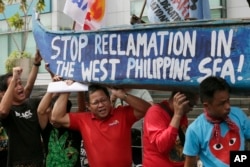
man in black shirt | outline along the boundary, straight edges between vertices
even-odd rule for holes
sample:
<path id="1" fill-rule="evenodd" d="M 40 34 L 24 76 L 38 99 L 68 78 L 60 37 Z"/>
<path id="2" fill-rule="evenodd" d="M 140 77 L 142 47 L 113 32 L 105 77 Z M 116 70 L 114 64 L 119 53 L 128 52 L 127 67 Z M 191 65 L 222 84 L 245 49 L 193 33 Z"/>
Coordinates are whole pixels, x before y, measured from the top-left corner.
<path id="1" fill-rule="evenodd" d="M 38 119 L 37 114 L 37 108 L 41 99 L 34 99 L 28 98 L 31 92 L 38 72 L 38 67 L 40 66 L 42 58 L 38 50 L 37 50 L 33 66 L 31 71 L 29 75 L 29 78 L 25 87 L 22 85 L 21 76 L 23 69 L 20 67 L 13 67 L 13 73 L 10 73 L 0 76 L 0 89 L 3 94 L 0 104 L 0 118 L 1 122 L 7 133 L 8 137 L 8 161 L 7 166 L 10 167 L 20 166 L 41 167 L 43 164 L 44 157 L 43 154 L 43 150 L 40 133 L 40 128 Z"/>

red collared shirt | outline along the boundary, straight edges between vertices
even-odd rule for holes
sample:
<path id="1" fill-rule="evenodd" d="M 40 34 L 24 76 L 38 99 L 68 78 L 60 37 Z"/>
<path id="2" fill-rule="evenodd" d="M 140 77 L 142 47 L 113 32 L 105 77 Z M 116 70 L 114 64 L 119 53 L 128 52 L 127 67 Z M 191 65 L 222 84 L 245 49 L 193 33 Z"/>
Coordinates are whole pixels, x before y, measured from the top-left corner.
<path id="1" fill-rule="evenodd" d="M 95 167 L 108 167 L 112 166 L 127 167 L 131 167 L 132 162 L 131 147 L 131 128 L 133 123 L 137 121 L 136 117 L 134 116 L 133 109 L 129 106 L 122 106 L 113 109 L 110 114 L 110 117 L 104 120 L 100 120 L 95 118 L 92 113 L 86 112 L 70 113 L 70 129 L 74 129 L 80 131 L 84 141 L 84 146 L 86 150 L 88 159 L 89 165 Z"/>

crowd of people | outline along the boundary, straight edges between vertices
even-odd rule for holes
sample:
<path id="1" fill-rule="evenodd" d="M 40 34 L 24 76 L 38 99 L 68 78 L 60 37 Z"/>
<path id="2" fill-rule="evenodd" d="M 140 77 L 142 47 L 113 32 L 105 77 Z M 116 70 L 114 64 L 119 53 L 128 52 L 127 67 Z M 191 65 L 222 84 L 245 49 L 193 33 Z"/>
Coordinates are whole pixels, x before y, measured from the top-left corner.
<path id="1" fill-rule="evenodd" d="M 206 77 L 200 84 L 198 93 L 184 90 L 174 90 L 169 98 L 159 103 L 155 103 L 149 92 L 144 89 L 126 89 L 114 87 L 107 87 L 100 84 L 89 84 L 87 92 L 78 92 L 77 96 L 78 112 L 72 112 L 72 103 L 70 99 L 70 92 L 55 93 L 45 92 L 42 98 L 35 98 L 30 96 L 32 92 L 42 58 L 38 50 L 36 51 L 34 62 L 28 79 L 24 87 L 21 80 L 22 67 L 14 67 L 12 72 L 0 76 L 0 118 L 1 122 L 0 135 L 0 152 L 1 166 L 14 167 L 50 167 L 54 166 L 77 167 L 83 166 L 102 167 L 118 166 L 123 167 L 130 167 L 134 164 L 149 167 L 155 166 L 160 167 L 191 167 L 196 166 L 199 160 L 204 166 L 223 167 L 228 167 L 230 162 L 229 151 L 234 150 L 245 150 L 245 140 L 250 139 L 250 120 L 241 108 L 230 106 L 230 87 L 224 78 L 213 76 Z M 197 105 L 199 97 L 204 110 L 190 125 L 186 114 L 191 111 Z M 133 128 L 141 129 L 141 146 L 139 150 L 133 149 Z M 53 74 L 46 65 L 46 69 L 51 75 L 51 82 L 63 81 L 61 77 Z M 88 165 L 81 162 L 82 147 L 86 152 Z M 65 79 L 66 84 L 71 85 L 74 81 Z"/>
<path id="2" fill-rule="evenodd" d="M 230 104 L 230 98 L 231 88 L 224 78 L 214 76 L 209 76 L 202 81 L 199 86 L 199 91 L 173 90 L 169 98 L 156 104 L 147 89 L 132 89 L 109 87 L 99 84 L 88 84 L 88 92 L 77 92 L 77 111 L 72 112 L 72 103 L 70 99 L 71 92 L 63 92 L 59 93 L 45 92 L 42 97 L 32 97 L 31 95 L 42 59 L 38 49 L 35 54 L 34 62 L 25 86 L 22 83 L 21 77 L 23 69 L 19 67 L 14 67 L 12 72 L 0 76 L 0 167 L 111 167 L 129 167 L 133 165 L 147 167 L 194 167 L 200 165 L 206 167 L 230 167 L 230 151 L 241 151 L 245 149 L 245 142 L 250 139 L 250 120 L 243 110 Z M 210 18 L 209 1 L 192 1 L 192 4 L 206 7 L 206 11 L 191 7 L 190 13 L 178 12 L 179 6 L 176 13 L 183 14 L 183 16 L 177 16 L 170 13 L 173 18 L 165 17 L 169 12 L 159 14 L 159 10 L 163 9 L 167 4 L 152 0 L 147 1 L 150 22 L 155 22 L 180 20 Z M 193 110 L 200 99 L 204 111 L 189 125 L 187 114 Z M 51 76 L 51 82 L 63 81 L 61 77 L 52 73 L 46 63 L 45 68 Z M 65 79 L 66 84 L 71 85 L 74 81 Z M 163 8 L 158 7 L 163 4 Z"/>

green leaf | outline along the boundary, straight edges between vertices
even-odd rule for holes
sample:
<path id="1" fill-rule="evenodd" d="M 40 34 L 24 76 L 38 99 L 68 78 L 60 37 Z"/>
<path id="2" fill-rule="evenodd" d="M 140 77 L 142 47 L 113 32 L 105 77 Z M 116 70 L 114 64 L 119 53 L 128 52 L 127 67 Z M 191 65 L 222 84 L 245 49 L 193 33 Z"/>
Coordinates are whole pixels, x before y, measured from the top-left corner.
<path id="1" fill-rule="evenodd" d="M 2 0 L 0 0 L 0 13 L 3 13 L 5 9 L 5 5 Z"/>
<path id="2" fill-rule="evenodd" d="M 43 11 L 45 7 L 45 1 L 43 0 L 39 0 L 37 4 L 36 5 L 36 11 L 39 12 Z"/>
<path id="3" fill-rule="evenodd" d="M 19 13 L 17 13 L 8 19 L 7 20 L 12 28 L 15 28 L 15 30 L 22 30 L 24 23 L 23 19 L 20 17 Z"/>
<path id="4" fill-rule="evenodd" d="M 5 67 L 7 72 L 12 72 L 12 70 L 16 63 L 17 59 L 26 58 L 31 58 L 32 56 L 32 54 L 28 52 L 24 51 L 25 52 L 13 51 L 9 56 L 5 63 Z"/>

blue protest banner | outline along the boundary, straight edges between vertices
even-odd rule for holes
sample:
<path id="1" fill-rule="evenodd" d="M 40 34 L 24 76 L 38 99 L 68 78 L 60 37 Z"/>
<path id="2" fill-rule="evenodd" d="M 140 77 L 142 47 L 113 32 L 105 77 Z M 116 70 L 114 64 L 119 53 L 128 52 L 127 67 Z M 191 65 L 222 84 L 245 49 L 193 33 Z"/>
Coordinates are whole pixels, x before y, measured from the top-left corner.
<path id="1" fill-rule="evenodd" d="M 47 29 L 37 20 L 33 18 L 33 31 L 36 43 L 45 61 L 50 64 L 51 70 L 64 78 L 68 78 L 85 83 L 100 83 L 109 85 L 135 87 L 170 90 L 177 88 L 190 89 L 196 91 L 199 84 L 205 77 L 212 75 L 220 76 L 226 79 L 235 92 L 247 93 L 250 89 L 250 72 L 249 68 L 250 62 L 250 20 L 223 20 L 189 21 L 167 23 L 135 25 L 105 28 L 95 31 L 81 31 L 77 32 L 71 31 L 52 31 Z"/>

